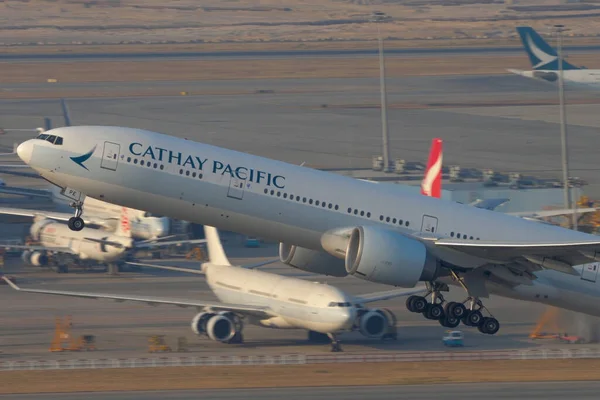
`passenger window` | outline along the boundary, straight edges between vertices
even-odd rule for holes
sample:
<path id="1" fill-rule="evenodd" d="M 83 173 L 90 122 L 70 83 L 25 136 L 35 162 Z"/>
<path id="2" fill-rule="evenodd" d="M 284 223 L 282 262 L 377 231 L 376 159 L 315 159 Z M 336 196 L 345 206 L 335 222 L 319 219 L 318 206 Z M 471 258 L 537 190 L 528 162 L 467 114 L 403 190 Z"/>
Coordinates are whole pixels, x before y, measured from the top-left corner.
<path id="1" fill-rule="evenodd" d="M 383 221 L 384 219 L 384 218 L 381 214 L 380 216 L 380 221 Z"/>
<path id="2" fill-rule="evenodd" d="M 356 209 L 354 209 L 354 215 L 357 215 L 358 214 L 358 210 Z"/>
<path id="3" fill-rule="evenodd" d="M 401 226 L 403 224 L 403 220 L 400 219 L 398 222 Z"/>
<path id="4" fill-rule="evenodd" d="M 281 192 L 279 191 L 277 191 L 277 197 L 280 197 L 281 196 Z"/>
<path id="5" fill-rule="evenodd" d="M 193 172 L 192 175 L 193 178 L 197 177 L 196 176 L 196 172 Z"/>
<path id="6" fill-rule="evenodd" d="M 386 222 L 390 222 L 390 217 L 386 217 Z"/>
<path id="7" fill-rule="evenodd" d="M 352 211 L 352 209 L 350 208 L 348 208 L 348 213 L 351 213 Z"/>
<path id="8" fill-rule="evenodd" d="M 392 223 L 396 224 L 394 223 L 396 223 L 396 218 L 393 218 Z"/>
<path id="9" fill-rule="evenodd" d="M 453 237 L 454 237 L 454 232 L 451 232 L 450 236 Z"/>
<path id="10" fill-rule="evenodd" d="M 313 205 L 311 204 L 313 204 L 313 200 L 311 199 L 309 199 L 309 204 Z"/>
<path id="11" fill-rule="evenodd" d="M 284 199 L 287 199 L 287 193 L 284 193 L 283 196 Z"/>
<path id="12" fill-rule="evenodd" d="M 273 190 L 271 190 L 270 193 L 272 195 L 274 195 L 275 191 Z"/>
<path id="13" fill-rule="evenodd" d="M 137 164 L 138 163 L 138 159 L 134 159 L 134 164 Z M 180 175 L 182 172 L 182 170 L 180 170 Z"/>
<path id="14" fill-rule="evenodd" d="M 370 219 L 371 214 L 369 211 L 367 214 L 368 219 L 369 217 Z"/>
<path id="15" fill-rule="evenodd" d="M 336 210 L 340 209 L 339 208 L 338 204 L 337 206 L 336 204 L 334 208 L 336 209 L 334 210 Z"/>
<path id="16" fill-rule="evenodd" d="M 406 225 L 408 227 L 410 223 L 408 222 L 410 221 L 406 221 L 405 223 L 405 227 Z"/>
<path id="17" fill-rule="evenodd" d="M 364 216 L 364 211 L 361 211 L 360 214 L 362 216 Z"/>
<path id="18" fill-rule="evenodd" d="M 160 165 L 160 169 L 163 170 L 164 170 L 164 165 Z M 200 175 L 201 175 L 201 174 L 200 173 Z"/>
<path id="19" fill-rule="evenodd" d="M 316 207 L 317 206 L 321 205 L 320 204 L 320 203 L 317 199 L 315 202 Z"/>

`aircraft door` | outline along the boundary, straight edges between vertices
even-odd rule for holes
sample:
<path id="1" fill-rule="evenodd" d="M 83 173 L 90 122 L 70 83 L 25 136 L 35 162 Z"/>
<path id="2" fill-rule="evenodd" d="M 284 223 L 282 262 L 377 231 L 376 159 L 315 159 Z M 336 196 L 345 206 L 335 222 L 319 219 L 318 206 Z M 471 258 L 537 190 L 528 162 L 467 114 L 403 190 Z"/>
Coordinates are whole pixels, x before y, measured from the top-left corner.
<path id="1" fill-rule="evenodd" d="M 581 279 L 586 280 L 591 282 L 595 282 L 596 280 L 600 263 L 590 263 L 588 264 L 584 264 L 582 270 Z"/>
<path id="2" fill-rule="evenodd" d="M 437 230 L 438 219 L 435 217 L 427 215 L 423 215 L 421 231 L 426 232 L 434 233 L 438 231 Z"/>
<path id="3" fill-rule="evenodd" d="M 231 198 L 242 200 L 243 198 L 245 186 L 245 181 L 234 177 L 230 178 L 230 182 L 227 196 Z"/>
<path id="4" fill-rule="evenodd" d="M 103 153 L 101 163 L 101 167 L 109 170 L 116 171 L 118 163 L 118 160 L 120 152 L 120 145 L 116 143 L 105 141 L 104 146 Z"/>

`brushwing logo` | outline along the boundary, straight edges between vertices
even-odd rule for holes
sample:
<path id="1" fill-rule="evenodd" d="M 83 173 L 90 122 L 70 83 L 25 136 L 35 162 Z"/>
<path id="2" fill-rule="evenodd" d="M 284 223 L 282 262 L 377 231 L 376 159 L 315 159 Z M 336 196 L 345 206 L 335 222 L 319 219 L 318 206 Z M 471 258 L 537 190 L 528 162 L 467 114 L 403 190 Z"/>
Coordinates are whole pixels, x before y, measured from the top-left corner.
<path id="1" fill-rule="evenodd" d="M 92 155 L 96 148 L 96 144 L 90 151 L 80 156 L 72 157 L 70 157 L 74 162 L 83 168 L 87 170 L 89 169 L 84 165 L 84 162 L 88 160 Z"/>
<path id="2" fill-rule="evenodd" d="M 533 66 L 533 69 L 536 69 L 542 66 L 551 63 L 559 57 L 552 55 L 548 54 L 539 48 L 535 43 L 531 37 L 531 34 L 527 33 L 527 43 L 529 48 L 531 52 L 539 61 L 539 63 Z"/>

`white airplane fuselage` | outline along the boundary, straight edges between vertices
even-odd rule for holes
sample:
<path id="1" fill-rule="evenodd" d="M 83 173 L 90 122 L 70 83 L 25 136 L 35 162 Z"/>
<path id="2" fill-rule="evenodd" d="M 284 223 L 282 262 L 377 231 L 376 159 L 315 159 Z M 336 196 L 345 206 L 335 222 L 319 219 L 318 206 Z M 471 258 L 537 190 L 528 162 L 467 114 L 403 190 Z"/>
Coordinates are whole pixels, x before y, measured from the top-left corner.
<path id="1" fill-rule="evenodd" d="M 205 265 L 205 271 L 208 285 L 217 297 L 224 303 L 249 305 L 266 306 L 279 315 L 268 319 L 255 319 L 250 321 L 254 324 L 272 328 L 287 329 L 305 329 L 320 332 L 337 332 L 351 329 L 356 319 L 356 309 L 350 305 L 353 299 L 337 288 L 324 284 L 268 273 L 263 271 L 243 269 L 235 266 L 219 266 Z M 340 307 L 339 303 L 345 303 L 349 306 Z"/>
<path id="2" fill-rule="evenodd" d="M 120 259 L 126 250 L 132 246 L 131 239 L 119 236 L 112 235 L 107 232 L 96 229 L 86 228 L 79 232 L 75 232 L 70 230 L 67 225 L 48 219 L 43 219 L 35 222 L 31 227 L 30 232 L 33 238 L 45 247 L 64 248 L 69 249 L 76 255 L 83 260 L 89 259 L 102 262 L 111 262 Z M 119 247 L 87 240 L 85 238 L 121 243 L 124 247 Z"/>
<path id="3" fill-rule="evenodd" d="M 374 226 L 411 235 L 421 231 L 428 231 L 442 237 L 493 242 L 529 242 L 533 238 L 542 242 L 584 242 L 594 239 L 590 235 L 470 206 L 405 192 L 391 185 L 376 185 L 351 178 L 143 130 L 114 127 L 71 127 L 52 130 L 54 134 L 64 137 L 64 145 L 56 146 L 42 140 L 30 140 L 19 147 L 19 156 L 46 179 L 60 186 L 75 189 L 91 197 L 117 204 L 189 221 L 322 251 L 321 237 L 327 231 L 344 227 Z M 562 307 L 570 309 L 581 306 L 578 299 L 571 299 L 571 292 L 589 293 L 598 300 L 600 292 L 595 282 L 553 271 L 544 271 L 531 287 L 521 284 L 501 289 L 521 298 L 542 302 L 559 301 Z M 478 260 L 431 246 L 427 249 L 443 259 L 472 268 L 479 266 Z M 596 301 L 587 312 L 600 316 L 600 305 Z M 540 285 L 540 297 L 530 289 Z"/>
<path id="4" fill-rule="evenodd" d="M 600 89 L 600 70 L 596 69 L 577 69 L 575 70 L 564 70 L 563 73 L 564 83 L 566 88 L 577 89 L 588 89 L 595 90 Z M 526 77 L 550 82 L 554 83 L 558 82 L 559 72 L 554 70 L 525 70 L 509 69 L 510 72 Z"/>

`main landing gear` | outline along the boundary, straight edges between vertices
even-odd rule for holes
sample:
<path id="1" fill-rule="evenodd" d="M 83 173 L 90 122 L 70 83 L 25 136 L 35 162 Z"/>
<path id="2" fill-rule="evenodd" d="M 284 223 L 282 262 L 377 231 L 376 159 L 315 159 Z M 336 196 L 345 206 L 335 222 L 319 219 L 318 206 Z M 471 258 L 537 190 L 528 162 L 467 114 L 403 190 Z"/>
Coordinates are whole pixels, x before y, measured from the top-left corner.
<path id="1" fill-rule="evenodd" d="M 85 224 L 82 218 L 81 217 L 83 210 L 82 211 L 83 203 L 81 202 L 71 203 L 71 207 L 75 208 L 75 216 L 70 218 L 68 221 L 68 227 L 73 231 L 80 231 L 84 228 Z"/>
<path id="2" fill-rule="evenodd" d="M 500 324 L 483 305 L 481 301 L 474 297 L 469 297 L 463 303 L 455 302 L 446 302 L 440 291 L 448 291 L 447 285 L 435 282 L 428 284 L 430 292 L 425 296 L 431 294 L 431 302 L 427 301 L 426 297 L 413 295 L 407 298 L 406 302 L 406 306 L 409 311 L 416 313 L 422 313 L 425 318 L 438 321 L 443 327 L 453 328 L 457 327 L 461 322 L 467 326 L 477 327 L 480 332 L 492 335 L 498 332 Z M 491 317 L 483 317 L 482 310 L 486 311 Z M 470 301 L 469 308 L 464 305 Z"/>

